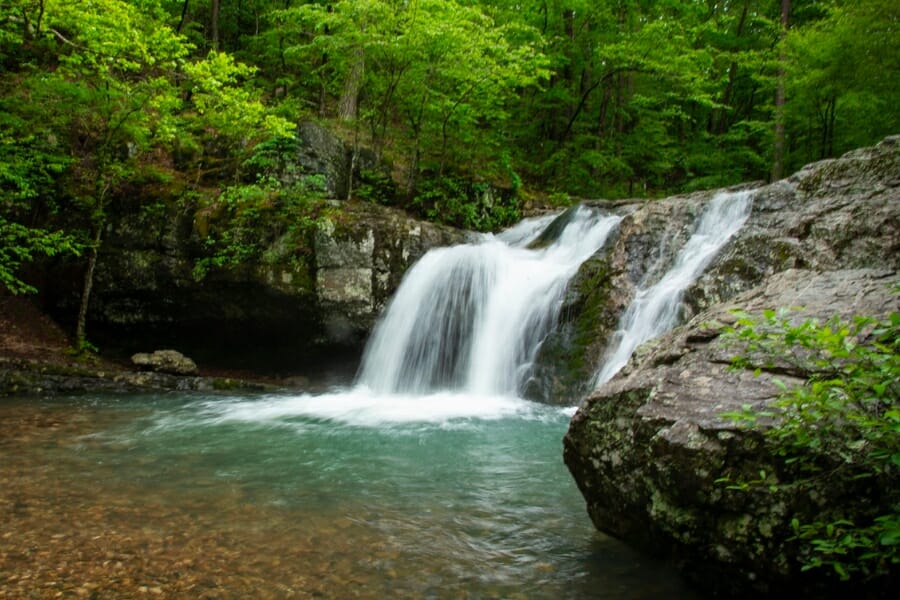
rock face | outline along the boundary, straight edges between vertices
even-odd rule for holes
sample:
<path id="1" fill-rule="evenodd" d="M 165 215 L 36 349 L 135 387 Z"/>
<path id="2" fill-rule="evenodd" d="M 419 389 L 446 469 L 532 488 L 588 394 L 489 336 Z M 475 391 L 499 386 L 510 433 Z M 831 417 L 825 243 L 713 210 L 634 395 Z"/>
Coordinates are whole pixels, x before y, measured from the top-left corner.
<path id="1" fill-rule="evenodd" d="M 340 217 L 325 220 L 317 230 L 314 237 L 315 271 L 315 288 L 323 326 L 329 339 L 338 342 L 360 342 L 372 327 L 410 265 L 432 248 L 460 243 L 467 239 L 468 233 L 413 219 L 401 211 L 367 203 L 342 203 Z"/>
<path id="2" fill-rule="evenodd" d="M 828 574 L 821 569 L 801 574 L 792 542 L 791 516 L 798 515 L 812 521 L 837 505 L 865 516 L 874 493 L 871 482 L 832 478 L 815 491 L 781 487 L 774 502 L 715 483 L 728 473 L 776 473 L 772 451 L 759 431 L 741 429 L 720 415 L 747 405 L 761 408 L 778 396 L 775 377 L 789 384 L 800 382 L 789 373 L 763 367 L 760 375 L 729 370 L 730 359 L 741 350 L 720 338 L 721 325 L 733 322 L 731 307 L 754 313 L 781 307 L 803 307 L 792 314 L 795 319 L 861 315 L 882 316 L 900 309 L 893 287 L 900 277 L 900 143 L 893 137 L 875 147 L 809 166 L 787 180 L 758 189 L 749 222 L 684 296 L 687 324 L 641 347 L 617 376 L 587 397 L 574 417 L 564 441 L 564 458 L 587 502 L 588 511 L 597 528 L 651 552 L 672 556 L 690 577 L 707 590 L 741 597 L 778 591 L 834 596 L 847 592 L 838 585 L 828 587 Z M 607 340 L 611 325 L 604 312 L 626 304 L 631 287 L 656 268 L 651 250 L 683 235 L 684 227 L 673 226 L 671 219 L 696 213 L 696 195 L 635 209 L 623 222 L 623 228 L 609 253 L 586 264 L 569 305 L 585 307 L 581 313 L 570 313 L 568 328 L 589 339 L 592 330 Z M 642 238 L 647 219 L 668 222 L 668 233 Z M 638 266 L 621 260 L 631 254 Z"/>
<path id="3" fill-rule="evenodd" d="M 128 355 L 142 348 L 176 345 L 206 365 L 290 371 L 306 363 L 313 370 L 318 357 L 330 358 L 335 352 L 356 352 L 407 268 L 431 247 L 462 242 L 468 233 L 412 219 L 400 211 L 367 202 L 337 202 L 310 235 L 298 239 L 296 235 L 277 234 L 262 220 L 255 235 L 264 243 L 259 257 L 230 269 L 211 269 L 201 282 L 191 273 L 197 260 L 204 255 L 204 232 L 207 216 L 193 203 L 178 199 L 134 199 L 120 203 L 111 220 L 98 262 L 88 318 L 89 336 L 104 349 L 117 348 Z M 73 315 L 77 308 L 80 276 L 76 273 L 62 273 L 42 286 L 57 316 Z"/>
<path id="4" fill-rule="evenodd" d="M 327 128 L 312 121 L 305 121 L 298 125 L 297 134 L 299 145 L 293 163 L 297 168 L 288 171 L 297 171 L 301 174 L 314 174 L 322 176 L 325 189 L 329 197 L 346 200 L 352 184 L 350 175 L 352 170 L 356 179 L 360 176 L 360 171 L 375 168 L 374 154 L 366 149 L 359 149 L 355 157 L 351 148 Z M 290 182 L 290 172 L 286 174 L 286 182 Z"/>
<path id="5" fill-rule="evenodd" d="M 682 323 L 706 308 L 762 283 L 767 277 L 790 268 L 825 270 L 877 266 L 900 270 L 900 137 L 891 137 L 872 148 L 857 150 L 837 159 L 812 164 L 787 179 L 771 185 L 748 185 L 741 188 L 756 188 L 751 215 L 744 226 L 684 296 Z M 617 326 L 618 319 L 640 285 L 655 282 L 672 264 L 678 250 L 690 235 L 696 221 L 714 192 L 703 192 L 648 202 L 620 205 L 608 209 L 626 214 L 615 236 L 604 249 L 584 264 L 569 287 L 562 311 L 562 321 L 557 332 L 545 342 L 538 358 L 533 396 L 548 402 L 566 404 L 588 392 L 586 384 L 597 370 Z"/>
<path id="6" fill-rule="evenodd" d="M 175 375 L 194 375 L 198 373 L 198 369 L 194 361 L 175 350 L 159 350 L 152 353 L 140 353 L 134 354 L 131 358 L 132 363 L 141 370 L 146 370 Z"/>

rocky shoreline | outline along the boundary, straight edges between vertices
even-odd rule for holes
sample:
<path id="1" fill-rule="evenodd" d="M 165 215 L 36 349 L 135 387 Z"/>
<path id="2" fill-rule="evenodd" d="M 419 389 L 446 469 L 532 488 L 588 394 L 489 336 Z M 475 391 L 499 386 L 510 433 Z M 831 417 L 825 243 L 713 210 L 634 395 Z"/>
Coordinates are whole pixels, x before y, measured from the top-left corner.
<path id="1" fill-rule="evenodd" d="M 0 298 L 0 397 L 17 396 L 27 397 L 98 393 L 135 393 L 171 390 L 209 392 L 224 391 L 269 392 L 295 388 L 302 380 L 280 381 L 247 373 L 219 373 L 208 371 L 189 376 L 138 370 L 131 365 L 88 354 L 80 357 L 73 355 L 68 337 L 62 328 L 39 310 L 32 298 L 4 296 Z"/>

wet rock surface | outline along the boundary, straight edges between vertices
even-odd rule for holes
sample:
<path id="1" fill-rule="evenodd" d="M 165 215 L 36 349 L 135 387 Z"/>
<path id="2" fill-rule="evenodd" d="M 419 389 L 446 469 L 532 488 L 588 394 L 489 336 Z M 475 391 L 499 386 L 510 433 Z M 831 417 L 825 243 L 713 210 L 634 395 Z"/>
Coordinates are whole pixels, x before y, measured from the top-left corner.
<path id="1" fill-rule="evenodd" d="M 840 158 L 812 164 L 787 179 L 770 185 L 749 184 L 730 189 L 755 189 L 752 211 L 744 227 L 736 234 L 693 285 L 684 292 L 681 322 L 685 322 L 702 310 L 761 284 L 768 276 L 792 268 L 822 270 L 874 267 L 900 270 L 900 136 L 888 138 L 875 147 L 857 150 Z M 598 203 L 599 208 L 625 215 L 614 238 L 582 267 L 568 288 L 558 331 L 547 339 L 537 360 L 537 380 L 532 387 L 536 399 L 566 405 L 588 393 L 585 384 L 596 373 L 618 324 L 618 319 L 631 300 L 637 288 L 656 282 L 671 266 L 679 249 L 692 233 L 694 224 L 716 191 L 709 191 L 645 202 Z"/>
<path id="2" fill-rule="evenodd" d="M 592 521 L 601 530 L 651 552 L 672 556 L 702 588 L 728 595 L 749 596 L 761 593 L 811 593 L 822 597 L 861 592 L 842 588 L 833 573 L 800 572 L 789 519 L 798 514 L 811 522 L 830 507 L 843 506 L 849 514 L 867 515 L 876 492 L 871 483 L 834 476 L 814 491 L 782 486 L 774 502 L 715 483 L 727 473 L 774 473 L 773 452 L 759 430 L 742 430 L 720 415 L 746 407 L 763 408 L 780 394 L 773 378 L 792 386 L 805 375 L 762 366 L 760 375 L 729 369 L 730 359 L 741 351 L 720 337 L 722 326 L 733 322 L 732 307 L 758 315 L 764 310 L 795 307 L 791 319 L 867 316 L 883 317 L 900 309 L 893 287 L 900 278 L 900 149 L 894 137 L 873 148 L 857 151 L 839 159 L 814 164 L 786 180 L 758 189 L 749 222 L 684 296 L 685 325 L 640 347 L 618 376 L 588 396 L 574 417 L 565 439 L 564 458 L 585 498 Z M 601 319 L 593 330 L 588 322 L 608 309 L 590 304 L 594 298 L 617 313 L 630 294 L 626 291 L 653 268 L 652 249 L 659 247 L 660 235 L 632 243 L 639 268 L 628 267 L 617 257 L 628 254 L 628 231 L 646 217 L 638 207 L 623 223 L 623 230 L 612 252 L 584 270 L 588 281 L 592 272 L 608 270 L 610 279 L 597 278 L 598 285 L 575 288 L 575 300 L 587 309 L 570 317 L 572 330 L 607 331 L 610 323 Z M 691 198 L 662 201 L 688 214 Z M 876 596 L 885 590 L 863 590 Z"/>

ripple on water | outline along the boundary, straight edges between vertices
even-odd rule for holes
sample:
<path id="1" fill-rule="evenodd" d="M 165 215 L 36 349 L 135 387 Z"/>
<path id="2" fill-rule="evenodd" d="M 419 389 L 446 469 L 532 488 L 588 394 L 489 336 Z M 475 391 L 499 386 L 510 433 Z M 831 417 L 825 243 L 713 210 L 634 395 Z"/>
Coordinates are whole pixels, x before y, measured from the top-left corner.
<path id="1" fill-rule="evenodd" d="M 179 597 L 469 598 L 688 598 L 673 574 L 592 530 L 579 495 L 559 459 L 566 417 L 557 410 L 514 399 L 468 399 L 448 394 L 428 399 L 453 405 L 415 409 L 415 399 L 402 398 L 382 411 L 370 395 L 340 393 L 327 396 L 269 396 L 250 398 L 171 396 L 3 403 L 0 407 L 4 433 L 0 438 L 0 596 L 25 597 L 33 593 L 127 598 L 152 594 Z"/>

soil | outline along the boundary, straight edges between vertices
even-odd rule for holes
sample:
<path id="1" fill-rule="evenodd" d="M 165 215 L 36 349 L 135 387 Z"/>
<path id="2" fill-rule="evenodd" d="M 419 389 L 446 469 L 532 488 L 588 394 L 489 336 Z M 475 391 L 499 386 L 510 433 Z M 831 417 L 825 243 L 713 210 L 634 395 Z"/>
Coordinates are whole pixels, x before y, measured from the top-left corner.
<path id="1" fill-rule="evenodd" d="M 61 326 L 40 309 L 34 296 L 12 296 L 0 294 L 0 362 L 12 363 L 25 361 L 62 369 L 73 367 L 112 374 L 120 372 L 133 371 L 134 367 L 126 359 L 112 358 L 99 354 L 75 356 L 72 351 L 73 347 L 72 339 Z M 251 383 L 291 387 L 297 384 L 291 380 L 282 380 L 247 370 L 227 369 L 200 365 L 200 376 L 210 378 L 224 378 Z"/>
<path id="2" fill-rule="evenodd" d="M 71 351 L 72 342 L 62 327 L 39 309 L 33 297 L 0 295 L 0 359 L 15 360 L 25 360 L 60 366 L 78 364 L 85 367 L 85 359 L 76 360 Z M 124 370 L 124 365 L 98 357 L 90 357 L 90 362 L 100 369 L 111 370 Z"/>

